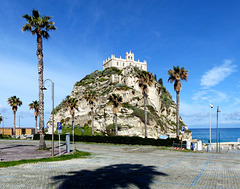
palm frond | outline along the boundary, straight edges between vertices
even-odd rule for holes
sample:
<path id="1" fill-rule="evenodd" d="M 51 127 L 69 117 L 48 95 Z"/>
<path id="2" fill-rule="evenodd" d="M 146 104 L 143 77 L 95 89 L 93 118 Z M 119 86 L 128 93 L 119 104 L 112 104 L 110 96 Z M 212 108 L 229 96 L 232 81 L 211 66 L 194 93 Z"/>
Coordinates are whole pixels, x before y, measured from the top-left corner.
<path id="1" fill-rule="evenodd" d="M 22 31 L 31 31 L 32 36 L 33 35 L 37 33 L 47 39 L 50 37 L 47 31 L 52 30 L 56 30 L 56 27 L 53 25 L 56 24 L 48 19 L 50 19 L 53 17 L 49 16 L 44 16 L 40 17 L 40 15 L 39 11 L 35 10 L 32 10 L 32 16 L 26 14 L 21 17 L 25 18 L 27 20 L 27 24 L 24 25 L 22 29 Z"/>
<path id="2" fill-rule="evenodd" d="M 168 72 L 169 77 L 168 80 L 169 81 L 172 83 L 174 82 L 174 89 L 177 93 L 178 92 L 182 89 L 181 83 L 181 80 L 186 80 L 187 82 L 188 77 L 188 73 L 186 72 L 188 72 L 184 67 L 180 68 L 178 65 L 177 67 L 173 66 L 173 70 L 170 69 Z"/>
<path id="3" fill-rule="evenodd" d="M 42 34 L 43 38 L 48 39 L 50 37 L 47 31 L 43 30 L 42 29 Z"/>
<path id="4" fill-rule="evenodd" d="M 46 30 L 48 31 L 49 30 L 56 30 L 57 29 L 54 25 L 50 24 L 46 26 Z"/>
<path id="5" fill-rule="evenodd" d="M 40 16 L 40 15 L 39 11 L 33 9 L 32 12 L 33 17 L 35 18 L 39 18 Z"/>
<path id="6" fill-rule="evenodd" d="M 32 26 L 29 24 L 25 24 L 22 28 L 22 29 L 23 32 L 27 31 L 31 31 L 32 30 Z"/>
<path id="7" fill-rule="evenodd" d="M 33 31 L 32 29 L 31 34 L 34 35 L 37 33 L 36 29 L 34 30 Z"/>
<path id="8" fill-rule="evenodd" d="M 13 97 L 8 98 L 8 103 L 10 106 L 11 107 L 14 109 L 15 108 L 18 106 L 21 106 L 22 105 L 22 101 L 18 98 L 15 96 L 11 96 Z"/>
<path id="9" fill-rule="evenodd" d="M 27 14 L 26 14 L 22 16 L 23 19 L 24 17 L 27 21 L 31 19 L 31 16 Z"/>

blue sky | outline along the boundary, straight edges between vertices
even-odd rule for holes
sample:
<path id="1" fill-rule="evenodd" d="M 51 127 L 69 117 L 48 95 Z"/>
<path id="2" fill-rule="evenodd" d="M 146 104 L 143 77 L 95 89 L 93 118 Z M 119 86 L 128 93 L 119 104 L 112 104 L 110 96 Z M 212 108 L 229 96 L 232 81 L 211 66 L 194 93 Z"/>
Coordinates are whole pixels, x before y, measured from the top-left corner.
<path id="1" fill-rule="evenodd" d="M 216 107 L 220 106 L 219 127 L 240 127 L 240 82 L 238 78 L 240 57 L 240 10 L 240 2 L 236 0 L 231 1 L 215 0 L 197 0 L 193 1 L 179 0 L 144 0 L 110 0 L 106 1 L 90 0 L 86 1 L 74 0 L 44 0 L 40 1 L 34 0 L 0 0 L 0 6 L 0 91 L 0 114 L 5 117 L 5 126 L 12 126 L 13 122 L 12 110 L 7 103 L 7 98 L 15 95 L 23 101 L 23 105 L 17 110 L 17 126 L 19 122 L 19 116 L 23 116 L 20 126 L 34 126 L 34 119 L 33 112 L 29 110 L 28 104 L 38 99 L 38 84 L 36 46 L 36 37 L 27 32 L 23 33 L 20 28 L 27 22 L 20 17 L 25 14 L 31 14 L 32 9 L 38 9 L 41 15 L 52 16 L 58 31 L 50 31 L 50 39 L 43 42 L 44 64 L 44 79 L 52 79 L 55 84 L 55 105 L 59 104 L 65 96 L 70 94 L 74 84 L 88 74 L 96 70 L 102 70 L 102 61 L 114 54 L 118 57 L 124 57 L 126 52 L 131 50 L 135 55 L 135 59 L 146 60 L 148 64 L 148 70 L 163 80 L 164 84 L 175 100 L 175 93 L 173 89 L 173 84 L 167 82 L 168 78 L 167 72 L 174 66 L 184 66 L 189 72 L 189 82 L 182 82 L 183 89 L 180 93 L 180 114 L 186 124 L 191 128 L 209 127 L 209 109 L 208 104 L 209 99 L 214 106 L 212 110 L 212 127 L 216 127 Z M 50 83 L 47 83 L 48 89 L 45 93 L 45 124 L 49 119 L 51 108 L 51 92 Z"/>

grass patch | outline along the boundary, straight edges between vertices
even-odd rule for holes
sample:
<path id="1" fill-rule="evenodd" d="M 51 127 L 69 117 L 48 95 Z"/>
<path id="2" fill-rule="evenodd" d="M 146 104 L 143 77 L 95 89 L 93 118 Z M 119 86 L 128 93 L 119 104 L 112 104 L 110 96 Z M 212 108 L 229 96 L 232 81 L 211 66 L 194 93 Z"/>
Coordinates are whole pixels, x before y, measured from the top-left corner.
<path id="1" fill-rule="evenodd" d="M 76 135 L 83 136 L 81 135 L 87 136 L 91 136 L 92 134 L 92 128 L 88 126 L 90 125 L 86 124 L 84 126 L 76 125 L 74 127 L 74 131 L 75 135 Z M 66 133 L 70 133 L 71 135 L 72 131 L 72 125 L 68 124 L 69 125 L 63 125 L 62 130 L 62 135 L 65 135 Z M 103 134 L 94 131 L 94 135 L 101 135 Z M 58 132 L 56 129 L 55 134 L 58 134 Z"/>
<path id="2" fill-rule="evenodd" d="M 63 161 L 77 158 L 81 158 L 92 155 L 88 152 L 84 152 L 76 150 L 76 152 L 72 154 L 63 155 L 55 157 L 46 158 L 36 159 L 27 159 L 16 161 L 10 161 L 4 162 L 0 162 L 0 168 L 3 167 L 7 167 L 19 165 L 24 164 L 31 163 L 46 162 L 59 161 Z"/>

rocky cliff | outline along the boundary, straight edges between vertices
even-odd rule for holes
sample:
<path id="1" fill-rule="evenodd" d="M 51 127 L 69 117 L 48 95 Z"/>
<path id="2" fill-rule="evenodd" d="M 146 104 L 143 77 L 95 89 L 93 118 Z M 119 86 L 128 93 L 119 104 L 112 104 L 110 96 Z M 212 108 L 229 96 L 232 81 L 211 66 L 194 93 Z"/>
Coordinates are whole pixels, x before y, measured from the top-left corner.
<path id="1" fill-rule="evenodd" d="M 122 106 L 118 107 L 119 111 L 117 115 L 118 129 L 118 135 L 139 136 L 144 137 L 144 99 L 142 94 L 142 90 L 139 86 L 139 76 L 142 71 L 135 67 L 130 66 L 120 70 L 114 67 L 106 69 L 102 71 L 96 71 L 85 77 L 80 81 L 76 82 L 70 97 L 78 99 L 78 111 L 75 111 L 75 125 L 87 126 L 91 126 L 91 110 L 88 102 L 86 99 L 86 94 L 90 91 L 96 91 L 98 101 L 94 103 L 94 129 L 96 132 L 100 132 L 106 135 L 111 135 L 114 129 L 113 120 L 114 115 L 113 112 L 112 105 L 108 100 L 108 96 L 114 93 L 122 96 Z M 158 138 L 159 135 L 169 135 L 169 137 L 176 137 L 176 105 L 172 99 L 172 97 L 163 85 L 161 79 L 157 82 L 155 77 L 151 86 L 148 86 L 149 90 L 147 101 L 147 109 L 148 121 L 147 125 L 148 131 L 148 137 L 153 138 Z M 68 111 L 64 99 L 55 109 L 55 123 L 60 122 L 64 125 L 71 124 L 71 116 L 69 111 Z M 185 125 L 185 133 L 182 135 L 184 140 L 192 138 L 191 133 L 180 117 L 180 128 Z"/>

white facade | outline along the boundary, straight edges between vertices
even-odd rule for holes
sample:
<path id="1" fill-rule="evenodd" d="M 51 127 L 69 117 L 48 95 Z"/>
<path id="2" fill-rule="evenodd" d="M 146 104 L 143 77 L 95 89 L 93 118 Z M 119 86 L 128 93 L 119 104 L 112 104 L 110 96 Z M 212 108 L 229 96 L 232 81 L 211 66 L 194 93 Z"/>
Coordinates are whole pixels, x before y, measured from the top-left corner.
<path id="1" fill-rule="evenodd" d="M 120 56 L 120 58 L 116 58 L 115 55 L 111 55 L 111 58 L 106 59 L 106 61 L 103 61 L 103 70 L 109 67 L 117 67 L 119 69 L 123 69 L 124 67 L 131 66 L 135 66 L 142 70 L 147 71 L 147 63 L 146 61 L 142 62 L 141 63 L 138 59 L 138 61 L 134 61 L 134 53 L 131 53 L 131 50 L 128 54 L 128 52 L 126 52 L 126 59 L 122 59 Z"/>

